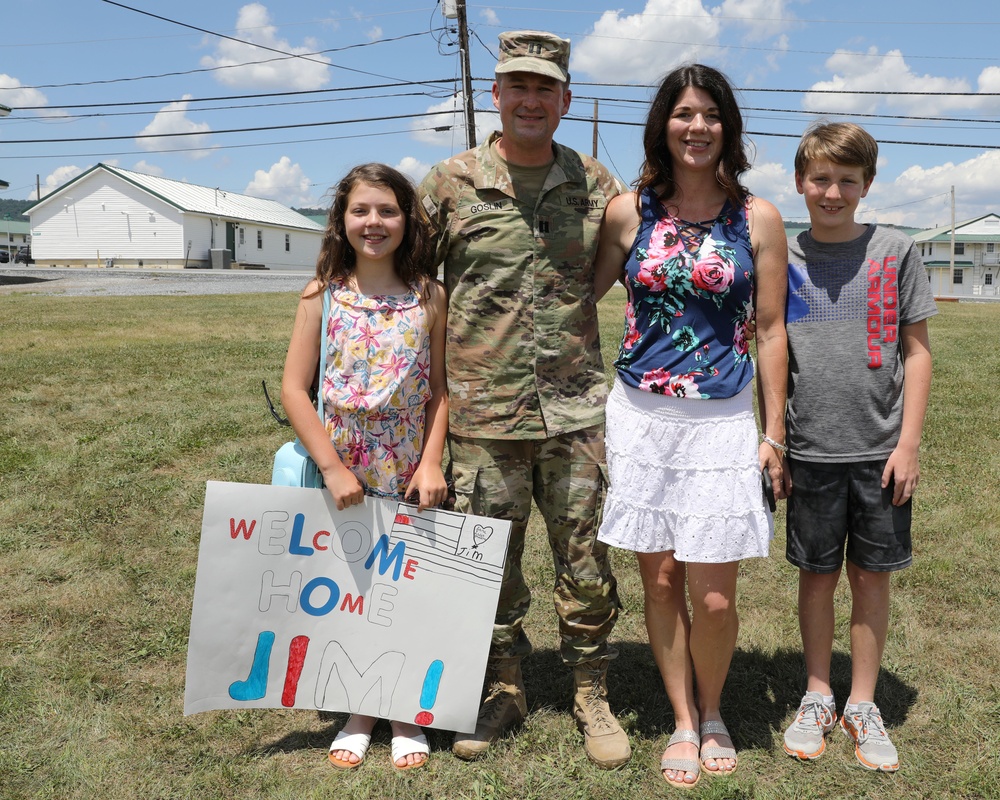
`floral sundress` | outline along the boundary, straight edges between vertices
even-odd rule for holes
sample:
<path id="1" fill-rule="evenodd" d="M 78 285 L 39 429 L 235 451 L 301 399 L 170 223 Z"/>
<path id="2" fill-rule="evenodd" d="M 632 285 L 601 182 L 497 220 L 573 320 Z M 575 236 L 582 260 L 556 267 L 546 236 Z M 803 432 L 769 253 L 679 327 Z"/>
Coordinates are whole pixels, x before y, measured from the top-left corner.
<path id="1" fill-rule="evenodd" d="M 330 313 L 327 326 L 327 360 L 322 385 L 325 426 L 338 455 L 364 486 L 367 495 L 401 499 L 418 465 L 424 437 L 426 405 L 430 398 L 430 336 L 426 312 L 414 290 L 401 295 L 362 295 L 336 283 L 327 290 L 331 292 Z"/>

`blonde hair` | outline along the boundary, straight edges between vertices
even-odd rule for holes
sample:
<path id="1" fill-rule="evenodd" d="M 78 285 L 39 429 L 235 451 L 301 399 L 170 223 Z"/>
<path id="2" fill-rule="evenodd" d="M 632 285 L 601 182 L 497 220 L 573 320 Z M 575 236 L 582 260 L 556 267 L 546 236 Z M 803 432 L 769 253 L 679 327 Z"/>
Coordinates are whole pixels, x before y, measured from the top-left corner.
<path id="1" fill-rule="evenodd" d="M 849 122 L 819 123 L 814 124 L 807 129 L 800 142 L 795 156 L 794 165 L 796 175 L 802 176 L 811 161 L 826 160 L 842 166 L 858 166 L 862 168 L 865 182 L 870 182 L 876 175 L 878 152 L 878 145 L 875 139 L 859 125 Z"/>

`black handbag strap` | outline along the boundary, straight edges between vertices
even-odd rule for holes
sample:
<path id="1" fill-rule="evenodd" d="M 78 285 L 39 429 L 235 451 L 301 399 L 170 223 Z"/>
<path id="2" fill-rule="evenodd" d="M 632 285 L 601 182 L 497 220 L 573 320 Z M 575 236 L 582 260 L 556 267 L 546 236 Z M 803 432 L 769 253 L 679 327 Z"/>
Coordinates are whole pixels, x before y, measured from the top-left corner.
<path id="1" fill-rule="evenodd" d="M 320 354 L 314 386 L 316 407 L 321 422 L 326 426 L 323 412 L 322 385 L 325 374 L 328 345 L 326 336 L 331 306 L 331 290 L 328 286 L 324 291 L 323 306 L 323 315 L 321 323 Z M 262 380 L 263 391 L 271 416 L 282 426 L 290 426 L 290 422 L 286 417 L 282 417 L 277 411 L 266 387 L 266 381 Z"/>
<path id="2" fill-rule="evenodd" d="M 327 286 L 324 290 L 323 303 L 323 313 L 321 325 L 319 369 L 317 378 L 316 395 L 317 410 L 321 423 L 325 426 L 325 420 L 323 410 L 323 395 L 322 388 L 326 367 L 328 345 L 327 340 L 327 334 L 331 305 L 331 287 Z"/>

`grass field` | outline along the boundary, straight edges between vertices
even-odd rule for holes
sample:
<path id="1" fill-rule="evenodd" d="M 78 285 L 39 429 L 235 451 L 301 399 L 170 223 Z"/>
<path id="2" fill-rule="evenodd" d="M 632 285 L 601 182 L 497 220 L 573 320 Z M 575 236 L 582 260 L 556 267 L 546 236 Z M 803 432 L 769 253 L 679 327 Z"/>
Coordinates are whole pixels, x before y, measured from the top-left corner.
<path id="1" fill-rule="evenodd" d="M 206 479 L 267 483 L 274 450 L 289 437 L 266 413 L 259 381 L 277 388 L 297 298 L 275 294 L 213 297 L 68 298 L 22 295 L 0 301 L 0 798 L 569 798 L 681 796 L 662 781 L 656 767 L 673 722 L 643 632 L 641 589 L 631 556 L 614 553 L 624 608 L 613 638 L 622 655 L 611 667 L 611 700 L 633 740 L 634 760 L 619 772 L 601 772 L 587 761 L 569 714 L 571 679 L 559 661 L 550 592 L 552 567 L 536 520 L 525 561 L 536 599 L 527 626 L 537 651 L 524 663 L 531 714 L 522 732 L 501 742 L 485 760 L 469 765 L 450 756 L 448 734 L 433 731 L 431 765 L 415 773 L 399 776 L 389 767 L 388 727 L 379 727 L 365 767 L 351 774 L 336 773 L 326 762 L 326 749 L 343 716 L 296 711 L 211 712 L 184 718 L 182 704 L 187 637 Z M 771 558 L 744 563 L 740 583 L 741 632 L 722 707 L 741 756 L 735 776 L 702 781 L 689 798 L 1000 798 L 1000 625 L 1000 499 L 1000 424 L 998 418 L 1000 306 L 946 303 L 930 324 L 936 374 L 922 452 L 922 481 L 915 500 L 915 565 L 894 577 L 891 626 L 877 698 L 902 757 L 902 769 L 892 776 L 869 773 L 857 766 L 845 737 L 835 732 L 825 757 L 806 766 L 783 755 L 780 737 L 802 694 L 804 675 L 795 610 L 796 573 L 785 561 L 782 511 Z M 833 680 L 840 701 L 848 694 L 847 594 L 840 586 Z M 612 299 L 601 306 L 605 352 L 613 351 L 620 333 L 619 310 Z"/>

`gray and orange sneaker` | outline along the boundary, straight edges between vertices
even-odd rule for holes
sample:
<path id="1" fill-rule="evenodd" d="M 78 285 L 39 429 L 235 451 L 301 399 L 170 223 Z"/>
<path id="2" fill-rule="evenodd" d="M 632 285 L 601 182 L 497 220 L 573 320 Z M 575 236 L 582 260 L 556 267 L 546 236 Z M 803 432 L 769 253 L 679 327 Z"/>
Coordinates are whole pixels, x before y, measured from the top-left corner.
<path id="1" fill-rule="evenodd" d="M 835 708 L 825 703 L 821 694 L 817 692 L 807 692 L 802 699 L 795 719 L 786 730 L 784 736 L 784 749 L 787 754 L 803 761 L 819 758 L 825 750 L 826 744 L 825 737 L 835 726 L 837 719 Z"/>
<path id="2" fill-rule="evenodd" d="M 855 755 L 862 766 L 873 771 L 894 772 L 899 768 L 898 753 L 885 731 L 884 725 L 880 711 L 874 703 L 863 702 L 856 705 L 856 710 L 849 711 L 846 707 L 841 720 L 841 726 L 845 733 L 853 739 L 855 744 Z"/>

